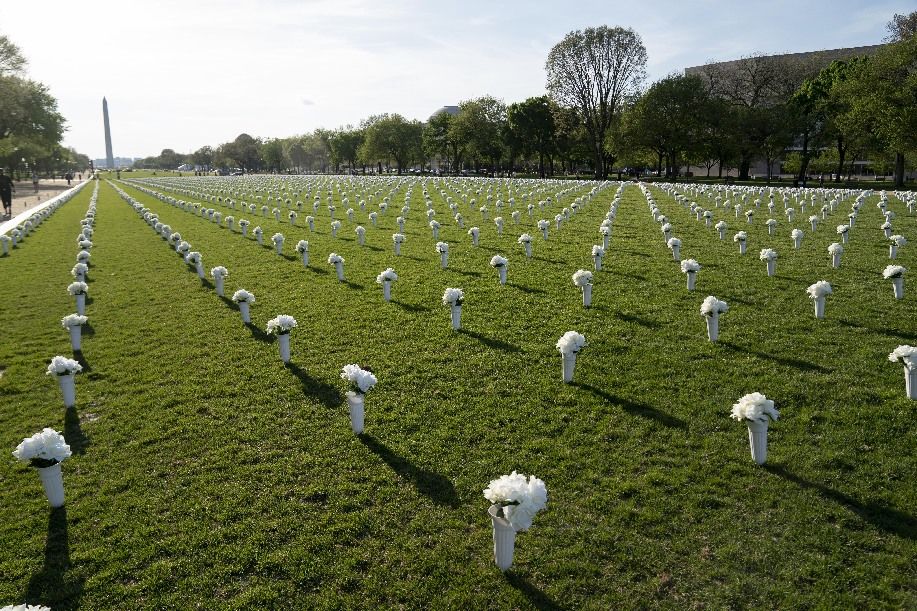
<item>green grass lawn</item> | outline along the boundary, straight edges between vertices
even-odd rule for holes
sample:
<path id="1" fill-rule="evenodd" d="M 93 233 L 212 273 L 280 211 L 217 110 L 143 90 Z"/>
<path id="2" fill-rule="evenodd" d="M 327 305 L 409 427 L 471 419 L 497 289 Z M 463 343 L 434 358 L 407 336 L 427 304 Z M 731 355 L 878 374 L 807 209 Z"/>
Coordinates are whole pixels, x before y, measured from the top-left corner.
<path id="1" fill-rule="evenodd" d="M 625 188 L 603 270 L 594 275 L 593 307 L 585 310 L 570 277 L 579 268 L 591 269 L 590 250 L 617 186 L 603 191 L 544 242 L 533 222 L 553 215 L 592 187 L 583 184 L 530 221 L 523 207 L 522 226 L 514 227 L 507 208 L 504 236 L 456 197 L 467 228 L 457 228 L 438 187 L 429 187 L 444 241 L 451 243 L 449 269 L 441 270 L 419 186 L 414 186 L 401 257 L 394 256 L 391 237 L 408 182 L 395 182 L 390 208 L 374 229 L 355 205 L 358 179 L 347 188 L 368 242 L 361 248 L 338 197 L 339 238 L 331 238 L 324 189 L 314 234 L 304 227 L 311 196 L 295 226 L 206 204 L 264 227 L 265 245 L 118 183 L 203 254 L 204 267 L 227 266 L 226 295 L 241 287 L 256 294 L 251 327 L 244 326 L 234 304 L 217 296 L 107 183 L 100 186 L 82 358 L 75 409 L 64 411 L 57 384 L 43 372 L 51 356 L 72 354 L 60 318 L 76 310 L 66 289 L 91 188 L 82 190 L 0 263 L 6 293 L 0 312 L 0 446 L 12 451 L 20 440 L 49 425 L 63 432 L 75 455 L 63 463 L 66 509 L 50 511 L 35 473 L 9 456 L 0 469 L 0 604 L 43 603 L 57 609 L 316 608 L 912 608 L 917 606 L 917 444 L 913 429 L 917 403 L 905 399 L 902 367 L 886 359 L 898 344 L 917 344 L 917 277 L 907 278 L 905 299 L 896 301 L 881 271 L 889 262 L 876 195 L 863 205 L 840 269 L 831 269 L 828 250 L 852 197 L 813 233 L 801 213 L 790 226 L 777 199 L 777 234 L 768 237 L 763 204 L 751 225 L 715 209 L 730 226 L 726 242 L 655 185 L 650 188 L 683 244 L 682 255 L 701 262 L 696 292 L 689 292 L 637 185 Z M 485 486 L 512 469 L 538 476 L 548 484 L 549 506 L 517 540 L 514 567 L 504 575 L 494 566 Z M 750 459 L 746 427 L 729 418 L 730 406 L 754 390 L 773 398 L 782 416 L 770 429 L 768 464 L 759 468 Z M 372 368 L 380 382 L 367 396 L 366 432 L 358 437 L 351 432 L 340 369 L 349 362 Z M 568 329 L 584 333 L 589 344 L 579 357 L 574 384 L 563 385 L 556 341 Z M 892 196 L 895 230 L 911 240 L 896 261 L 917 273 L 917 220 Z M 291 365 L 284 367 L 264 323 L 280 313 L 295 316 Z M 699 307 L 706 294 L 728 301 L 717 344 L 708 343 Z M 463 331 L 453 332 L 441 296 L 446 287 L 464 288 Z M 822 278 L 835 287 L 819 322 L 804 288 Z M 387 305 L 374 277 L 388 266 L 400 275 Z M 509 282 L 502 288 L 488 261 L 495 253 L 509 257 Z M 778 250 L 777 276 L 769 278 L 757 252 L 766 246 Z M 339 283 L 326 257 L 333 251 L 345 257 L 346 283 Z M 293 247 L 300 238 L 310 241 L 310 267 L 305 270 Z M 523 230 L 535 236 L 531 261 L 515 239 Z M 748 254 L 740 257 L 731 235 L 748 230 Z M 269 237 L 278 230 L 286 236 L 283 257 L 274 254 Z M 481 246 L 472 249 L 467 227 L 481 226 Z M 793 226 L 806 231 L 801 250 L 792 250 Z M 175 184 L 210 184 L 218 179 L 190 179 Z"/>

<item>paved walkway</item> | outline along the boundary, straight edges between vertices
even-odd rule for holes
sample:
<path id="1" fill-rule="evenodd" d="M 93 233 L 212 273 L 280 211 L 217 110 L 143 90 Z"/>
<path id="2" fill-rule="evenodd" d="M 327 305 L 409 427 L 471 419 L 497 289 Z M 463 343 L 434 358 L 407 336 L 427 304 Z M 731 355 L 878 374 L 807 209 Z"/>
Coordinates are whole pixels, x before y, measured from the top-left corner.
<path id="1" fill-rule="evenodd" d="M 63 179 L 40 179 L 38 194 L 34 189 L 30 179 L 14 182 L 15 192 L 12 199 L 12 216 L 15 217 L 28 210 L 45 202 L 49 199 L 68 189 L 67 181 Z M 2 216 L 2 208 L 0 208 L 0 223 L 9 220 L 6 216 Z M 75 179 L 71 181 L 71 187 L 75 186 L 81 182 Z"/>

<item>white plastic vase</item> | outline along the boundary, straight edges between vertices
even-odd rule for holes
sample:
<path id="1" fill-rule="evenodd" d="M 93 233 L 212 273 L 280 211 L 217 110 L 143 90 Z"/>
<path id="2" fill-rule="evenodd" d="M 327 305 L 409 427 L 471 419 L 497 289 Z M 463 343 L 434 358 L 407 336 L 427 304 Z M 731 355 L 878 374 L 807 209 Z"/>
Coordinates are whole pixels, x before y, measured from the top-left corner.
<path id="1" fill-rule="evenodd" d="M 718 322 L 718 312 L 713 312 L 712 314 L 705 316 L 706 320 L 708 338 L 710 342 L 716 342 L 718 338 L 719 327 Z"/>
<path id="2" fill-rule="evenodd" d="M 37 469 L 46 496 L 52 508 L 58 508 L 63 506 L 65 502 L 65 495 L 61 467 L 61 463 L 57 463 L 51 466 Z"/>
<path id="3" fill-rule="evenodd" d="M 686 273 L 687 279 L 687 290 L 691 291 L 695 291 L 696 279 L 696 275 L 697 275 L 695 271 L 689 271 Z"/>
<path id="4" fill-rule="evenodd" d="M 282 252 L 282 242 L 278 243 L 274 244 L 276 254 L 281 256 Z"/>
<path id="5" fill-rule="evenodd" d="M 610 239 L 610 235 L 603 235 L 603 250 L 607 250 L 609 247 Z"/>
<path id="6" fill-rule="evenodd" d="M 891 259 L 895 259 L 897 254 L 897 245 L 895 244 L 891 244 L 889 248 L 889 258 Z"/>
<path id="7" fill-rule="evenodd" d="M 70 339 L 71 341 L 71 346 L 73 351 L 81 351 L 81 325 L 71 325 L 69 328 Z"/>
<path id="8" fill-rule="evenodd" d="M 461 327 L 461 320 L 462 306 L 459 304 L 455 304 L 451 306 L 451 321 L 453 330 L 459 330 Z"/>
<path id="9" fill-rule="evenodd" d="M 601 271 L 602 267 L 602 257 L 600 256 L 593 256 L 594 266 L 595 271 Z"/>
<path id="10" fill-rule="evenodd" d="M 508 520 L 500 515 L 501 506 L 494 504 L 487 510 L 492 520 L 493 530 L 494 554 L 495 562 L 499 569 L 504 572 L 510 568 L 513 562 L 514 548 L 516 532 Z"/>
<path id="11" fill-rule="evenodd" d="M 543 238 L 544 240 L 548 240 L 548 230 L 547 228 L 543 228 L 542 231 Z"/>
<path id="12" fill-rule="evenodd" d="M 910 367 L 905 363 L 904 370 L 906 389 L 906 397 L 913 400 L 917 399 L 917 360 Z"/>
<path id="13" fill-rule="evenodd" d="M 499 281 L 501 285 L 505 285 L 507 278 L 507 271 L 506 266 L 502 266 L 498 268 L 499 277 Z"/>
<path id="14" fill-rule="evenodd" d="M 472 242 L 474 247 L 478 246 L 478 242 L 479 236 L 476 234 L 472 234 Z"/>
<path id="15" fill-rule="evenodd" d="M 848 242 L 848 236 L 849 232 L 844 232 L 841 234 L 842 240 L 842 244 L 847 244 Z"/>
<path id="16" fill-rule="evenodd" d="M 750 215 L 746 217 L 746 221 L 748 224 L 752 224 L 753 222 L 753 215 Z"/>
<path id="17" fill-rule="evenodd" d="M 201 264 L 199 262 L 196 266 L 196 270 L 198 275 L 200 279 L 205 279 L 205 273 L 203 268 Z"/>
<path id="18" fill-rule="evenodd" d="M 340 282 L 344 282 L 344 274 L 343 263 L 341 262 L 336 262 L 335 265 L 337 277 Z"/>
<path id="19" fill-rule="evenodd" d="M 259 233 L 260 234 L 256 234 L 256 238 L 259 245 L 259 246 L 263 246 L 263 234 Z"/>
<path id="20" fill-rule="evenodd" d="M 740 241 L 739 244 L 739 252 L 744 255 L 746 252 L 747 245 L 746 241 Z"/>
<path id="21" fill-rule="evenodd" d="M 274 213 L 275 221 L 280 222 L 281 219 L 279 210 Z"/>
<path id="22" fill-rule="evenodd" d="M 562 354 L 562 375 L 564 384 L 572 382 L 576 363 L 576 352 L 571 354 Z"/>
<path id="23" fill-rule="evenodd" d="M 712 226 L 712 219 L 710 218 L 705 218 L 705 224 L 708 228 Z"/>
<path id="24" fill-rule="evenodd" d="M 216 292 L 218 296 L 223 297 L 224 295 L 224 280 L 223 276 L 218 276 L 214 278 L 215 288 Z"/>
<path id="25" fill-rule="evenodd" d="M 387 280 L 382 282 L 383 291 L 383 295 L 384 301 L 389 302 L 391 299 L 391 282 Z"/>
<path id="26" fill-rule="evenodd" d="M 672 252 L 673 258 L 675 262 L 680 262 L 680 246 L 676 246 L 678 245 L 672 247 Z"/>
<path id="27" fill-rule="evenodd" d="M 795 237 L 793 238 L 794 242 L 794 249 L 799 249 L 801 245 L 802 237 Z"/>
<path id="28" fill-rule="evenodd" d="M 362 434 L 364 429 L 365 413 L 365 405 L 364 403 L 365 395 L 351 391 L 347 391 L 346 400 L 348 404 L 352 430 L 356 434 Z"/>
<path id="29" fill-rule="evenodd" d="M 768 234 L 771 236 L 773 236 L 775 231 L 775 226 L 773 225 L 768 225 Z"/>
<path id="30" fill-rule="evenodd" d="M 363 246 L 365 242 L 365 234 L 363 233 L 359 233 L 357 234 L 358 240 L 358 245 Z"/>
<path id="31" fill-rule="evenodd" d="M 1 242 L 0 240 L 0 246 L 2 246 L 2 253 L 4 256 L 8 255 L 9 250 L 9 246 L 7 241 L 6 240 L 2 240 Z"/>
<path id="32" fill-rule="evenodd" d="M 532 254 L 532 246 L 530 242 L 524 242 L 524 247 L 526 255 L 527 258 L 531 258 Z"/>
<path id="33" fill-rule="evenodd" d="M 775 259 L 769 259 L 766 262 L 767 270 L 767 274 L 770 278 L 775 275 L 776 261 Z"/>
<path id="34" fill-rule="evenodd" d="M 904 295 L 904 278 L 902 277 L 891 278 L 895 299 L 902 299 Z"/>
<path id="35" fill-rule="evenodd" d="M 64 407 L 69 408 L 75 406 L 75 385 L 74 374 L 58 375 L 58 379 L 59 385 L 63 395 Z"/>
<path id="36" fill-rule="evenodd" d="M 441 267 L 442 269 L 446 269 L 448 265 L 448 252 L 441 252 Z"/>
<path id="37" fill-rule="evenodd" d="M 720 229 L 719 232 L 719 238 L 720 240 L 724 240 L 726 236 L 726 229 Z"/>
<path id="38" fill-rule="evenodd" d="M 401 249 L 401 243 L 399 242 L 394 242 L 394 249 L 395 255 L 400 255 Z"/>
<path id="39" fill-rule="evenodd" d="M 813 232 L 817 230 L 817 220 L 813 220 L 809 223 L 811 224 L 811 229 Z"/>
<path id="40" fill-rule="evenodd" d="M 401 220 L 397 222 L 399 228 L 399 232 L 402 233 L 404 232 L 404 220 Z"/>
<path id="41" fill-rule="evenodd" d="M 769 420 L 765 419 L 763 420 L 752 420 L 746 421 L 748 429 L 748 434 L 750 446 L 750 453 L 755 463 L 761 465 L 765 463 L 767 456 L 767 436 Z"/>
<path id="42" fill-rule="evenodd" d="M 308 251 L 304 251 L 301 256 L 304 267 L 308 267 L 309 259 L 309 253 Z"/>
<path id="43" fill-rule="evenodd" d="M 815 317 L 818 319 L 824 319 L 825 301 L 825 296 L 819 296 L 814 299 L 815 307 Z"/>
<path id="44" fill-rule="evenodd" d="M 841 254 L 839 253 L 833 253 L 832 256 L 832 267 L 835 268 L 839 268 L 841 265 Z"/>
<path id="45" fill-rule="evenodd" d="M 284 363 L 288 363 L 290 359 L 290 332 L 278 334 L 278 341 L 279 351 L 281 359 Z"/>
<path id="46" fill-rule="evenodd" d="M 246 301 L 240 301 L 238 304 L 242 319 L 244 323 L 251 323 L 250 314 L 250 304 Z"/>
<path id="47" fill-rule="evenodd" d="M 590 307 L 592 299 L 592 292 L 593 284 L 587 284 L 582 286 L 583 299 L 583 303 L 584 307 Z"/>
<path id="48" fill-rule="evenodd" d="M 79 294 L 75 296 L 76 300 L 76 307 L 78 315 L 84 315 L 85 311 L 85 300 L 86 296 L 84 292 L 83 294 Z"/>
<path id="49" fill-rule="evenodd" d="M 247 237 L 248 227 L 246 224 L 245 226 L 241 226 L 241 232 L 243 237 Z"/>
<path id="50" fill-rule="evenodd" d="M 310 232 L 314 232 L 314 220 L 309 220 L 308 223 L 309 228 Z M 375 226 L 375 221 L 374 224 Z"/>

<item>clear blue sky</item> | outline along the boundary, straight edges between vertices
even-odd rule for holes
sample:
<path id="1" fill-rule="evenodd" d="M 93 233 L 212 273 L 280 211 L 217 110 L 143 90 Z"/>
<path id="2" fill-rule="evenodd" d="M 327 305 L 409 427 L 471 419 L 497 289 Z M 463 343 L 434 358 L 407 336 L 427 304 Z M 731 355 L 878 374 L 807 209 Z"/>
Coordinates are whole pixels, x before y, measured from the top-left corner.
<path id="1" fill-rule="evenodd" d="M 83 4 L 55 0 L 40 2 L 3 2 L 0 6 L 0 30 L 20 46 L 29 61 L 29 76 L 48 85 L 70 125 L 65 141 L 91 157 L 104 157 L 101 98 L 109 99 L 115 156 L 149 156 L 169 147 L 183 153 L 230 140 L 243 131 L 255 136 L 279 137 L 355 123 L 372 114 L 392 112 L 423 120 L 439 107 L 488 93 L 511 103 L 544 92 L 544 63 L 550 48 L 572 30 L 601 25 L 632 27 L 641 36 L 649 54 L 648 82 L 693 65 L 736 58 L 756 52 L 775 53 L 816 50 L 880 43 L 891 15 L 915 10 L 914 0 L 721 2 L 704 1 L 620 2 L 583 1 L 571 2 L 422 2 L 418 0 L 264 0 L 253 2 L 100 0 Z"/>

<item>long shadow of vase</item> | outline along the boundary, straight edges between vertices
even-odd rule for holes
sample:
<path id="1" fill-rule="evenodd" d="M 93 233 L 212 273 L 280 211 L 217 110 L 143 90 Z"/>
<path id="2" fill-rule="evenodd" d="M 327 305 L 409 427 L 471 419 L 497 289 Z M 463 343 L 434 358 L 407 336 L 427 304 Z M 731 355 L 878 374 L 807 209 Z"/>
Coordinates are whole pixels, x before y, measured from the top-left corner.
<path id="1" fill-rule="evenodd" d="M 369 435 L 360 435 L 359 440 L 378 456 L 401 477 L 413 484 L 418 491 L 431 499 L 434 503 L 454 508 L 458 506 L 459 500 L 453 484 L 449 479 L 437 473 L 418 467 L 405 458 L 397 454 L 379 440 Z"/>
<path id="2" fill-rule="evenodd" d="M 60 609 L 75 609 L 79 607 L 79 602 L 83 592 L 84 579 L 68 578 L 67 573 L 70 567 L 68 528 L 66 506 L 52 509 L 49 516 L 45 552 L 44 564 L 41 571 L 31 577 L 24 597 L 29 604 L 39 604 L 51 607 L 56 611 Z"/>

